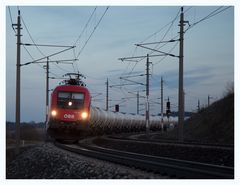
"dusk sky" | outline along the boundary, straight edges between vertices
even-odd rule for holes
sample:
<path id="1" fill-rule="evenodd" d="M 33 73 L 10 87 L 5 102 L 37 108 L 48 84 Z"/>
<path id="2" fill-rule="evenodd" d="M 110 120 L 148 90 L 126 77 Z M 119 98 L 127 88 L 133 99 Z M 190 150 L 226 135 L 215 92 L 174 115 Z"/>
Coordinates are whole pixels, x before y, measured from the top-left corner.
<path id="1" fill-rule="evenodd" d="M 178 39 L 180 6 L 110 6 L 107 10 L 107 6 L 18 6 L 5 7 L 6 19 L 6 121 L 15 121 L 16 50 L 16 37 L 11 25 L 11 19 L 15 24 L 18 7 L 21 12 L 22 20 L 22 43 L 33 43 L 32 38 L 36 44 L 72 45 L 76 44 L 76 48 L 50 58 L 52 60 L 74 59 L 79 54 L 78 60 L 70 64 L 62 64 L 50 63 L 50 77 L 58 78 L 68 72 L 79 72 L 86 76 L 85 82 L 93 97 L 92 105 L 105 109 L 106 79 L 109 78 L 109 86 L 114 85 L 130 83 L 119 79 L 119 77 L 146 74 L 146 59 L 137 62 L 119 61 L 120 57 L 141 56 L 152 52 L 136 46 L 133 44 L 167 41 L 173 38 Z M 184 75 L 185 111 L 196 111 L 199 98 L 202 107 L 207 104 L 207 96 L 211 96 L 211 102 L 222 98 L 228 84 L 234 83 L 234 8 L 226 6 L 184 6 L 185 20 L 190 22 L 184 26 L 186 31 L 184 38 Z M 46 72 L 42 64 L 32 64 L 21 67 L 21 121 L 45 121 L 45 106 Z M 151 114 L 160 114 L 160 105 L 153 102 L 160 102 L 160 80 L 162 75 L 164 82 L 164 109 L 166 100 L 169 96 L 173 112 L 178 110 L 178 58 L 169 56 L 165 57 L 160 56 L 150 58 L 150 99 L 152 103 L 150 109 Z M 120 112 L 136 113 L 136 97 L 128 92 L 142 91 L 146 87 L 139 85 L 132 86 L 114 87 L 109 89 L 110 107 L 120 103 Z M 25 46 L 33 58 L 31 58 L 23 47 L 21 51 L 21 64 L 50 55 L 62 49 L 56 48 Z M 179 42 L 147 46 L 179 56 Z M 197 22 L 215 10 L 223 11 L 193 26 Z M 54 89 L 61 80 L 57 79 L 50 79 L 50 89 Z M 138 82 L 145 83 L 146 76 L 128 78 Z M 124 103 L 122 98 L 129 98 Z M 87 23 L 92 13 L 91 20 Z M 143 97 L 145 92 L 140 92 Z M 145 103 L 142 98 L 140 103 Z M 114 110 L 114 106 L 109 109 Z M 144 109 L 143 105 L 140 109 Z"/>

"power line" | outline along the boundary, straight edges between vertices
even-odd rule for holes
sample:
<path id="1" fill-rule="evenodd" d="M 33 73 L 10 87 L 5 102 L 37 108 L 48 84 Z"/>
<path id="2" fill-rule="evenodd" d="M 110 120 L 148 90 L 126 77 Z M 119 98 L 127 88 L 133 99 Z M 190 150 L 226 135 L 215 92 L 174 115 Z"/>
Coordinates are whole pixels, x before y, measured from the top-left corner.
<path id="1" fill-rule="evenodd" d="M 75 63 L 72 63 L 73 70 L 76 74 L 77 72 L 77 71 L 74 66 Z"/>
<path id="2" fill-rule="evenodd" d="M 190 7 L 184 11 L 184 14 L 189 11 L 189 10 L 193 8 L 193 6 Z"/>
<path id="3" fill-rule="evenodd" d="M 76 58 L 79 58 L 80 55 L 89 41 L 95 31 L 99 25 L 106 13 L 109 8 L 109 5 L 105 10 L 101 17 L 96 25 L 88 38 L 79 52 Z"/>
<path id="4" fill-rule="evenodd" d="M 14 32 L 16 33 L 16 31 L 13 26 L 13 21 L 10 7 L 8 5 L 8 9 L 11 23 L 12 27 Z M 32 60 L 36 60 L 34 58 L 25 46 L 24 44 L 23 47 Z M 29 34 L 30 36 L 30 34 L 22 18 L 22 15 L 21 18 L 23 22 L 24 26 Z M 38 65 L 38 66 L 42 68 L 44 67 L 39 64 Z M 18 6 L 18 10 L 19 12 L 19 8 Z M 31 39 L 31 36 L 30 37 Z"/>
<path id="5" fill-rule="evenodd" d="M 13 21 L 10 8 L 8 5 L 8 9 L 10 17 L 12 27 L 14 32 L 16 33 L 16 31 L 13 26 Z M 32 60 L 36 60 L 34 58 L 30 53 L 27 48 L 23 45 L 23 46 L 25 50 Z M 43 68 L 39 63 L 38 65 L 42 68 Z M 19 8 L 18 6 L 18 10 L 19 12 Z M 22 21 L 23 21 L 23 20 L 22 19 Z M 24 23 L 24 25 L 25 25 L 25 24 Z M 26 28 L 26 27 L 25 26 L 25 28 Z"/>
<path id="6" fill-rule="evenodd" d="M 50 71 L 48 72 L 57 78 L 59 79 L 63 78 L 57 74 Z"/>
<path id="7" fill-rule="evenodd" d="M 163 61 L 168 55 L 172 56 L 176 56 L 170 53 L 175 49 L 176 45 L 177 47 L 178 42 L 176 42 L 174 46 L 168 51 L 170 52 L 162 52 L 157 50 L 169 43 L 175 41 L 180 41 L 178 40 L 174 40 L 177 36 L 170 40 L 165 42 L 163 41 L 164 39 L 167 35 L 171 29 L 174 23 L 177 19 L 179 17 L 180 9 L 177 14 L 173 20 L 168 24 L 166 25 L 169 25 L 170 23 L 170 25 L 165 33 L 162 38 L 160 42 L 150 43 L 146 43 L 149 44 L 156 44 L 154 43 L 158 44 L 153 48 L 155 49 L 153 49 L 143 46 L 143 44 L 140 44 L 136 46 L 140 46 L 144 48 L 149 49 L 153 50 L 149 53 L 151 54 L 155 52 L 158 52 L 166 54 L 166 56 L 165 56 L 160 60 L 154 64 L 153 65 L 157 64 Z M 162 46 L 158 47 L 161 43 L 165 43 Z M 190 9 L 192 8 L 188 8 L 185 12 L 189 10 Z M 165 25 L 164 29 L 166 27 Z M 134 68 L 136 65 L 135 63 L 135 65 Z M 132 70 L 133 71 L 134 67 Z M 177 55 L 176 57 L 178 57 Z"/>
<path id="8" fill-rule="evenodd" d="M 160 42 L 162 42 L 165 38 L 171 29 L 174 23 L 177 19 L 179 17 L 180 11 L 180 9 L 177 13 L 177 14 L 173 20 L 172 20 L 170 25 L 168 29 L 165 33 Z M 154 48 L 158 50 L 162 47 L 157 47 L 161 44 L 160 43 Z"/>
<path id="9" fill-rule="evenodd" d="M 163 41 L 171 29 L 174 23 L 177 19 L 179 17 L 180 9 L 177 13 L 177 14 L 173 20 L 169 23 L 166 25 L 170 25 L 168 28 L 160 41 L 161 42 L 158 42 L 156 46 L 154 48 L 149 54 L 151 54 L 155 52 L 157 51 L 155 50 L 158 50 L 164 46 L 168 43 L 172 41 L 170 40 L 175 40 L 173 39 L 169 40 L 171 41 L 165 42 L 166 43 L 162 46 L 158 47 L 161 43 L 165 43 Z"/>
<path id="10" fill-rule="evenodd" d="M 36 60 L 35 59 L 24 45 L 23 46 L 23 47 L 28 54 L 31 58 L 32 60 Z M 37 65 L 43 69 L 43 65 L 42 67 L 38 62 Z"/>
<path id="11" fill-rule="evenodd" d="M 39 52 L 42 56 L 46 57 L 46 55 L 42 52 L 38 46 L 47 46 L 49 45 L 44 45 L 36 44 L 26 24 L 24 20 L 23 16 L 21 16 L 21 19 L 26 30 L 33 44 L 31 45 L 34 45 Z M 70 72 L 62 68 L 56 64 L 54 63 L 55 66 L 64 72 Z M 28 54 L 30 55 L 33 60 L 35 60 L 31 55 L 29 51 L 26 49 L 25 45 L 23 45 Z M 39 63 L 38 65 L 43 68 Z M 74 65 L 73 67 L 74 71 L 75 71 Z M 66 47 L 64 46 L 58 46 L 61 47 Z"/>
<path id="12" fill-rule="evenodd" d="M 10 8 L 8 5 L 8 10 L 10 18 L 11 24 L 11 26 L 14 32 L 16 33 L 16 31 L 13 26 L 13 21 Z"/>
<path id="13" fill-rule="evenodd" d="M 222 6 L 220 7 L 219 7 L 211 12 L 206 16 L 190 25 L 185 31 L 185 33 L 190 29 L 192 28 L 203 21 L 204 21 L 212 17 L 217 15 L 222 12 L 232 7 L 230 6 L 227 7 L 223 9 L 222 10 L 223 6 Z"/>
<path id="14" fill-rule="evenodd" d="M 26 30 L 32 42 L 35 46 L 36 48 L 42 56 L 46 57 L 46 56 L 39 48 L 35 42 L 32 36 L 29 31 L 28 27 L 27 27 L 23 18 L 21 14 L 21 19 Z"/>
<path id="15" fill-rule="evenodd" d="M 180 9 L 177 13 L 177 14 L 173 20 L 168 23 L 158 30 L 152 34 L 150 35 L 140 42 L 141 43 L 142 43 L 156 35 L 156 34 L 160 32 L 165 28 L 170 25 L 170 29 L 171 28 L 173 24 L 176 20 L 179 15 L 180 11 Z M 164 34 L 166 35 L 168 32 L 168 31 Z"/>
<path id="16" fill-rule="evenodd" d="M 96 12 L 97 6 L 96 6 L 90 16 L 82 31 L 76 40 L 73 45 L 76 46 L 77 42 L 79 41 L 83 34 L 88 25 L 92 18 L 95 12 Z"/>
<path id="17" fill-rule="evenodd" d="M 96 12 L 97 6 L 96 6 L 90 16 L 82 31 L 78 37 L 73 45 L 76 46 L 77 43 L 81 38 L 84 32 L 88 26 L 88 25 L 92 18 L 95 12 Z M 74 57 L 76 58 L 76 56 L 75 47 L 73 50 Z M 78 64 L 77 62 L 76 65 L 77 71 L 79 71 Z M 75 68 L 73 64 L 73 68 L 75 72 Z"/>
<path id="18" fill-rule="evenodd" d="M 59 69 L 66 73 L 72 72 L 70 71 L 65 69 L 59 66 L 58 64 L 54 63 L 55 66 Z M 68 64 L 72 64 L 74 63 L 70 63 Z"/>
<path id="19" fill-rule="evenodd" d="M 159 44 L 157 44 L 154 48 L 155 50 L 159 50 L 159 49 L 167 44 L 168 44 L 168 42 L 163 44 L 162 46 L 158 47 L 160 44 L 162 42 L 167 35 L 171 29 L 174 23 L 177 19 L 179 17 L 180 11 L 181 10 L 179 10 L 174 18 L 174 19 L 164 26 L 159 30 L 149 36 L 141 42 L 139 43 L 142 43 L 149 39 L 161 31 L 168 26 L 169 26 L 167 30 L 161 39 L 159 43 Z M 141 61 L 142 60 L 144 60 L 144 58 L 142 58 L 138 60 L 129 73 L 129 75 L 131 74 L 137 65 L 137 63 Z M 155 52 L 156 51 L 151 51 L 151 52 L 147 54 L 151 54 Z M 177 36 L 176 36 L 172 39 L 170 40 L 174 40 Z M 167 58 L 166 57 L 165 55 L 163 59 Z M 166 53 L 169 54 L 170 54 L 170 52 Z M 135 49 L 136 51 L 136 48 Z"/>
<path id="20" fill-rule="evenodd" d="M 28 54 L 31 58 L 32 60 L 36 60 L 35 59 L 28 50 L 24 44 L 23 47 Z M 42 67 L 38 62 L 37 65 L 43 69 L 43 65 Z"/>

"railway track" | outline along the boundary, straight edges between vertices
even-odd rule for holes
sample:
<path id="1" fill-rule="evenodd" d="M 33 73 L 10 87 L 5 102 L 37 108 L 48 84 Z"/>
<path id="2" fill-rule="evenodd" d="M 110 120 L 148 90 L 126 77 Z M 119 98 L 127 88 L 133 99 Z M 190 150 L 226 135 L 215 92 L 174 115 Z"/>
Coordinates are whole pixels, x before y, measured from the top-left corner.
<path id="1" fill-rule="evenodd" d="M 234 179 L 234 168 L 230 167 L 221 166 L 189 161 L 183 160 L 174 159 L 163 157 L 159 157 L 128 152 L 126 152 L 110 149 L 100 147 L 91 145 L 83 144 L 64 144 L 55 142 L 56 146 L 69 151 L 83 155 L 99 159 L 121 164 L 157 173 L 169 176 L 173 178 L 200 179 Z"/>
<path id="2" fill-rule="evenodd" d="M 163 145 L 165 144 L 168 145 L 182 146 L 195 147 L 206 148 L 217 149 L 230 150 L 234 150 L 234 145 L 226 144 L 222 144 L 208 143 L 190 142 L 184 141 L 186 142 L 181 142 L 174 140 L 160 139 L 162 140 L 150 139 L 143 139 L 127 137 L 123 138 L 125 137 L 107 136 L 109 137 L 104 137 L 105 140 L 110 140 L 127 141 L 133 141 L 139 143 L 151 143 Z"/>

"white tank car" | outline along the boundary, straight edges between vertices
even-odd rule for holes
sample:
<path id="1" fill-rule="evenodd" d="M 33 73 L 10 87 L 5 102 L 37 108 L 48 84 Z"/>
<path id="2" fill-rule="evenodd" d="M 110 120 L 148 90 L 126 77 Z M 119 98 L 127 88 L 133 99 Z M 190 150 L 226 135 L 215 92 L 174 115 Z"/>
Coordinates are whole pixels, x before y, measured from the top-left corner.
<path id="1" fill-rule="evenodd" d="M 119 133 L 124 132 L 143 131 L 146 129 L 145 124 L 145 116 L 141 115 L 125 114 L 118 112 L 112 112 L 93 107 L 91 107 L 90 112 L 90 116 L 89 127 L 93 135 L 102 134 Z M 150 129 L 153 130 L 159 130 L 163 129 L 165 130 L 170 127 L 169 126 L 170 123 L 166 122 L 161 123 L 161 117 L 159 116 L 150 116 Z"/>

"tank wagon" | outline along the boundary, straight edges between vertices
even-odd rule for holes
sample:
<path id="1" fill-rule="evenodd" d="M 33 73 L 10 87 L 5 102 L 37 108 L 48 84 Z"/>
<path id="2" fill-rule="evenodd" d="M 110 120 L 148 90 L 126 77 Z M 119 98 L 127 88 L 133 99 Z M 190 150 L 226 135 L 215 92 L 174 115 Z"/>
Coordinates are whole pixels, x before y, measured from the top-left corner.
<path id="1" fill-rule="evenodd" d="M 49 135 L 55 139 L 62 140 L 77 140 L 89 135 L 94 135 L 107 134 L 129 132 L 136 132 L 145 130 L 145 116 L 139 115 L 124 114 L 119 112 L 115 112 L 105 111 L 99 108 L 91 107 L 91 98 L 90 93 L 83 82 L 79 79 L 83 75 L 72 73 L 68 73 L 70 79 L 64 81 L 64 84 L 57 86 L 52 93 L 51 98 L 51 105 L 48 120 L 47 127 L 47 131 Z M 159 130 L 168 128 L 168 123 L 164 122 L 162 126 L 160 117 L 156 116 L 150 116 L 150 130 Z M 71 75 L 75 75 L 75 78 L 72 78 Z"/>

